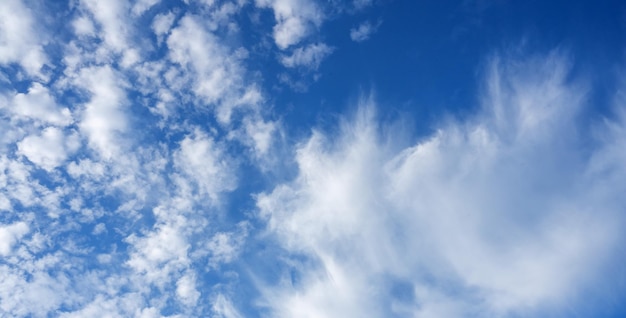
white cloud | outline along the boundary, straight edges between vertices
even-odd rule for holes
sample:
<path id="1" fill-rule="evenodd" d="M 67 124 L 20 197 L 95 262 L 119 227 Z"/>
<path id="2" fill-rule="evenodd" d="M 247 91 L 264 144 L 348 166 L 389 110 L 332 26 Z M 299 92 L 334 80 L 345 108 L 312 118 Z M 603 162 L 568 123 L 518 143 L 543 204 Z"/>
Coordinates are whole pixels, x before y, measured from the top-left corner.
<path id="1" fill-rule="evenodd" d="M 130 4 L 122 0 L 113 0 L 104 2 L 95 0 L 81 0 L 82 8 L 86 9 L 93 18 L 98 29 L 96 35 L 103 41 L 94 52 L 95 56 L 89 56 L 89 54 L 84 54 L 79 57 L 84 62 L 91 58 L 93 58 L 100 63 L 104 63 L 109 64 L 118 59 L 119 65 L 126 70 L 142 60 L 141 52 L 146 50 L 142 44 L 134 43 L 133 38 L 138 30 L 133 25 L 133 21 L 131 17 L 131 9 L 135 15 L 139 15 L 150 6 L 153 4 L 151 0 L 138 2 L 134 8 L 130 9 Z M 91 47 L 88 51 L 94 51 Z"/>
<path id="2" fill-rule="evenodd" d="M 460 316 L 475 314 L 501 316 L 511 314 L 531 315 L 535 311 L 581 296 L 590 276 L 601 274 L 601 266 L 623 239 L 616 224 L 622 224 L 624 203 L 616 199 L 625 187 L 624 180 L 590 172 L 610 167 L 616 175 L 624 175 L 623 151 L 614 152 L 621 137 L 612 137 L 600 142 L 592 160 L 586 155 L 575 117 L 584 105 L 586 90 L 584 86 L 569 79 L 568 62 L 556 53 L 543 58 L 535 57 L 522 62 L 496 58 L 492 61 L 481 113 L 466 122 L 448 122 L 431 136 L 410 147 L 394 144 L 394 135 L 382 136 L 378 132 L 371 106 L 365 105 L 354 121 L 343 123 L 339 138 L 328 139 L 318 131 L 297 149 L 298 176 L 293 182 L 277 186 L 272 192 L 259 195 L 257 201 L 261 216 L 267 220 L 268 228 L 287 252 L 311 257 L 310 263 L 292 263 L 289 268 L 301 277 L 295 281 L 288 276 L 279 285 L 262 286 L 263 300 L 274 317 L 357 316 L 382 317 L 401 314 L 419 317 Z M 394 286 L 405 286 L 405 296 L 401 297 L 392 293 Z M 623 133 L 626 122 L 613 123 Z"/>
<path id="3" fill-rule="evenodd" d="M 244 124 L 247 136 L 249 136 L 253 143 L 253 146 L 259 156 L 267 154 L 272 144 L 274 138 L 273 137 L 277 129 L 278 124 L 274 122 L 269 122 L 258 119 L 257 120 L 247 119 Z"/>
<path id="4" fill-rule="evenodd" d="M 83 68 L 76 80 L 76 84 L 86 89 L 91 94 L 89 102 L 85 104 L 85 108 L 80 121 L 78 125 L 83 133 L 87 135 L 89 145 L 94 149 L 103 157 L 107 159 L 111 158 L 120 151 L 124 143 L 119 137 L 120 134 L 124 133 L 127 127 L 127 122 L 123 107 L 126 102 L 126 95 L 123 85 L 123 79 L 119 77 L 115 71 L 108 66 Z"/>
<path id="5" fill-rule="evenodd" d="M 81 3 L 91 12 L 101 28 L 102 32 L 102 37 L 107 46 L 114 52 L 120 52 L 128 47 L 129 28 L 127 25 L 129 8 L 127 6 L 126 2 L 119 0 L 113 0 L 104 2 L 95 0 L 81 0 Z"/>
<path id="6" fill-rule="evenodd" d="M 180 216 L 175 216 L 173 222 L 163 221 L 157 224 L 154 230 L 142 237 L 132 235 L 126 240 L 133 246 L 134 252 L 131 253 L 127 264 L 139 274 L 144 275 L 146 282 L 157 284 L 161 286 L 169 282 L 173 273 L 189 265 L 189 260 L 187 256 L 190 245 L 184 232 L 181 227 L 185 224 L 186 220 Z"/>
<path id="7" fill-rule="evenodd" d="M 136 16 L 138 16 L 142 14 L 149 9 L 160 2 L 160 0 L 140 0 L 136 1 L 132 8 L 132 13 Z"/>
<path id="8" fill-rule="evenodd" d="M 334 9 L 314 0 L 257 0 L 255 5 L 272 10 L 277 22 L 269 32 L 280 51 L 276 53 L 263 35 L 259 46 L 246 47 L 248 23 L 237 24 L 248 13 L 245 0 L 225 1 L 202 0 L 161 6 L 158 0 L 123 1 L 71 0 L 67 5 L 47 4 L 40 7 L 69 8 L 69 12 L 35 12 L 37 1 L 0 0 L 0 65 L 8 66 L 0 81 L 8 87 L 0 96 L 0 211 L 0 312 L 8 316 L 115 317 L 210 316 L 231 318 L 244 317 L 238 303 L 272 317 L 504 316 L 533 314 L 534 309 L 573 296 L 624 237 L 617 229 L 623 224 L 623 195 L 626 191 L 626 115 L 597 128 L 582 153 L 577 117 L 587 98 L 585 86 L 573 82 L 566 62 L 557 55 L 517 63 L 493 59 L 481 112 L 467 121 L 442 123 L 438 132 L 411 145 L 397 144 L 395 134 L 382 135 L 368 105 L 355 121 L 344 121 L 338 137 L 319 131 L 294 149 L 282 144 L 293 141 L 265 111 L 266 103 L 285 101 L 279 96 L 264 96 L 263 88 L 273 84 L 245 67 L 261 54 L 275 54 L 286 69 L 285 81 L 304 87 L 307 80 L 288 77 L 302 70 L 314 72 L 335 48 L 309 38 L 324 22 L 324 8 L 337 15 L 351 5 L 362 9 L 374 1 L 355 0 Z M 242 197 L 292 173 L 288 167 L 297 164 L 296 178 L 256 197 L 260 215 L 267 221 L 267 231 L 254 232 L 248 221 L 254 209 Z M 351 31 L 353 40 L 365 40 L 377 27 L 367 22 Z M 50 36 L 40 28 L 59 16 L 69 20 Z M 65 56 L 48 62 L 42 45 L 54 52 Z M 272 269 L 249 262 L 246 257 L 271 263 Z M 52 81 L 28 78 L 43 70 Z M 260 287 L 261 300 L 250 301 L 256 287 Z M 280 250 L 265 238 L 277 238 Z"/>
<path id="9" fill-rule="evenodd" d="M 12 224 L 6 225 L 0 225 L 0 255 L 7 257 L 10 254 L 14 244 L 18 241 L 26 234 L 29 232 L 29 226 L 24 222 L 17 222 Z"/>
<path id="10" fill-rule="evenodd" d="M 10 201 L 4 194 L 0 194 L 0 211 L 9 211 L 12 207 L 12 205 Z"/>
<path id="11" fill-rule="evenodd" d="M 173 62 L 178 63 L 196 75 L 194 89 L 196 94 L 205 98 L 207 103 L 215 103 L 225 96 L 229 88 L 235 85 L 240 71 L 238 65 L 228 58 L 229 54 L 228 49 L 220 44 L 219 39 L 215 37 L 212 33 L 206 32 L 202 26 L 194 16 L 186 16 L 181 19 L 179 26 L 172 30 L 167 42 L 169 49 L 170 58 Z"/>
<path id="12" fill-rule="evenodd" d="M 224 124 L 230 123 L 232 111 L 236 108 L 242 106 L 246 106 L 254 109 L 259 99 L 255 99 L 254 104 L 247 103 L 246 96 L 248 92 L 255 89 L 246 86 L 244 82 L 244 70 L 241 64 L 241 56 L 224 44 L 212 33 L 204 29 L 203 25 L 197 17 L 188 15 L 182 18 L 178 26 L 172 30 L 167 40 L 170 59 L 181 66 L 182 70 L 171 69 L 166 76 L 169 85 L 174 88 L 186 82 L 191 81 L 193 92 L 199 99 L 199 104 L 215 106 L 219 121 Z"/>
<path id="13" fill-rule="evenodd" d="M 99 162 L 95 162 L 89 159 L 84 159 L 77 162 L 79 163 L 73 162 L 69 163 L 66 168 L 68 172 L 72 177 L 77 178 L 84 175 L 88 176 L 92 180 L 96 180 L 105 177 L 106 168 L 104 164 Z"/>
<path id="14" fill-rule="evenodd" d="M 220 298 L 208 304 L 201 298 L 214 293 L 213 287 L 229 285 L 219 278 L 215 281 L 205 280 L 207 271 L 236 260 L 245 241 L 247 231 L 225 227 L 222 194 L 237 188 L 237 166 L 248 159 L 231 152 L 233 145 L 247 154 L 251 151 L 268 152 L 275 123 L 264 119 L 258 107 L 265 101 L 259 85 L 248 81 L 244 61 L 250 54 L 229 36 L 237 36 L 238 27 L 233 17 L 246 2 L 221 2 L 210 7 L 198 7 L 198 16 L 185 15 L 179 8 L 157 13 L 156 1 L 106 1 L 80 0 L 51 6 L 57 8 L 68 7 L 68 12 L 42 12 L 42 23 L 61 16 L 69 20 L 48 40 L 53 51 L 64 55 L 46 68 L 53 76 L 51 81 L 34 81 L 12 65 L 0 80 L 20 93 L 6 89 L 0 97 L 0 136 L 2 151 L 0 158 L 0 207 L 12 224 L 0 225 L 0 312 L 15 317 L 53 315 L 65 317 L 104 316 L 118 317 L 205 316 L 213 311 L 226 317 L 241 317 L 228 298 Z M 11 0 L 0 3 L 0 8 L 17 6 L 26 10 L 15 14 L 18 19 L 0 19 L 0 37 L 9 29 L 24 36 L 35 23 L 22 13 L 33 14 L 20 2 Z M 40 50 L 37 34 L 28 34 L 27 41 L 10 34 L 10 50 L 24 44 L 19 54 Z M 171 118 L 152 118 L 141 106 L 151 107 L 156 95 Z M 194 130 L 198 118 L 182 107 L 198 107 L 191 112 L 218 119 L 217 126 Z M 168 44 L 156 51 L 150 28 Z M 17 53 L 11 53 L 5 63 L 21 63 Z M 28 63 L 41 65 L 35 58 Z M 77 154 L 82 141 L 86 146 Z"/>
<path id="15" fill-rule="evenodd" d="M 28 160 L 38 165 L 42 168 L 49 171 L 61 165 L 70 153 L 76 151 L 80 143 L 76 135 L 66 136 L 61 129 L 53 127 L 48 127 L 41 132 L 41 135 L 32 136 L 28 136 L 18 143 L 18 152 L 28 158 Z"/>
<path id="16" fill-rule="evenodd" d="M 80 16 L 74 20 L 72 26 L 73 24 L 74 31 L 76 35 L 83 36 L 93 36 L 96 34 L 95 31 L 95 27 L 93 22 L 92 19 L 86 16 Z"/>
<path id="17" fill-rule="evenodd" d="M 372 34 L 376 32 L 381 23 L 373 24 L 369 21 L 365 21 L 357 27 L 350 30 L 350 37 L 353 41 L 358 42 L 362 42 L 369 39 Z"/>
<path id="18" fill-rule="evenodd" d="M 34 189 L 34 184 L 29 181 L 30 170 L 27 164 L 17 160 L 12 160 L 4 156 L 0 156 L 0 184 L 7 198 L 19 201 L 23 206 L 32 206 L 35 201 L 36 194 Z"/>
<path id="19" fill-rule="evenodd" d="M 180 144 L 180 149 L 176 152 L 174 161 L 175 165 L 186 177 L 197 185 L 198 191 L 201 195 L 211 199 L 213 203 L 217 202 L 221 193 L 233 190 L 236 186 L 236 180 L 234 172 L 234 165 L 226 155 L 225 151 L 208 136 L 200 131 L 196 131 L 193 136 L 187 136 Z"/>
<path id="20" fill-rule="evenodd" d="M 281 49 L 286 49 L 291 46 L 297 44 L 312 32 L 314 28 L 319 27 L 324 19 L 324 15 L 315 2 L 310 0 L 256 0 L 256 6 L 264 8 L 271 8 L 274 12 L 276 23 L 273 30 L 274 39 L 277 46 Z"/>
<path id="21" fill-rule="evenodd" d="M 104 223 L 98 223 L 94 228 L 92 232 L 93 235 L 99 235 L 106 232 L 107 231 L 106 226 Z M 74 209 L 77 210 L 79 209 Z"/>
<path id="22" fill-rule="evenodd" d="M 214 298 L 212 306 L 212 309 L 217 318 L 239 318 L 243 317 L 238 311 L 232 303 L 229 298 L 221 294 L 216 295 Z"/>
<path id="23" fill-rule="evenodd" d="M 159 14 L 154 17 L 152 25 L 152 28 L 155 34 L 160 37 L 168 33 L 172 26 L 175 20 L 175 16 L 171 11 L 166 14 Z"/>
<path id="24" fill-rule="evenodd" d="M 64 312 L 60 313 L 60 317 L 69 318 L 92 317 L 96 316 L 115 317 L 162 317 L 157 309 L 146 304 L 142 296 L 138 293 L 126 293 L 128 294 L 116 295 L 99 295 L 91 302 L 86 305 L 81 309 L 70 312 Z"/>
<path id="25" fill-rule="evenodd" d="M 42 47 L 39 36 L 34 27 L 34 18 L 30 9 L 25 6 L 20 0 L 5 0 L 0 2 L 0 64 L 19 63 L 26 71 L 30 75 L 41 76 L 40 70 L 47 61 L 47 57 Z"/>
<path id="26" fill-rule="evenodd" d="M 214 268 L 218 268 L 220 264 L 228 263 L 231 262 L 238 257 L 247 236 L 247 224 L 239 224 L 239 230 L 235 232 L 219 232 L 215 234 L 207 244 L 207 248 L 210 254 L 209 265 Z"/>
<path id="27" fill-rule="evenodd" d="M 188 306 L 195 306 L 201 294 L 196 290 L 196 279 L 194 275 L 188 273 L 183 276 L 179 278 L 176 284 L 176 293 L 179 298 L 181 302 Z"/>
<path id="28" fill-rule="evenodd" d="M 34 83 L 29 89 L 27 93 L 18 93 L 14 96 L 10 105 L 7 105 L 7 110 L 15 115 L 19 119 L 31 119 L 39 122 L 61 126 L 69 125 L 72 121 L 71 113 L 68 108 L 62 108 L 58 106 L 47 88 L 38 83 Z"/>
<path id="29" fill-rule="evenodd" d="M 45 272 L 46 267 L 51 264 L 45 264 L 48 261 L 56 262 L 57 260 L 46 259 L 31 263 L 28 259 L 24 265 L 31 265 L 39 263 L 44 263 L 43 270 L 38 268 L 18 269 L 4 265 L 0 266 L 0 308 L 3 312 L 13 317 L 25 317 L 34 316 L 43 317 L 63 304 L 70 304 L 76 295 L 68 291 L 69 280 L 61 275 L 56 277 Z M 24 274 L 24 270 L 29 270 L 29 276 L 27 280 Z"/>
<path id="30" fill-rule="evenodd" d="M 317 70 L 322 61 L 332 53 L 334 49 L 323 43 L 315 43 L 294 50 L 291 55 L 283 55 L 280 60 L 283 65 L 290 68 L 301 67 L 313 70 Z"/>

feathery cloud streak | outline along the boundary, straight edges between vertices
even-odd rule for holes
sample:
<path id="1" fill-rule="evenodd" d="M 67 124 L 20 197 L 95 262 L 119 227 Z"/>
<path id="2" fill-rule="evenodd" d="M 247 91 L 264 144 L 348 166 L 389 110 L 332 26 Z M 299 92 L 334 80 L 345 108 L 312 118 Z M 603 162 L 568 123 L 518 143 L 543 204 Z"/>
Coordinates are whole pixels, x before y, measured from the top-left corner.
<path id="1" fill-rule="evenodd" d="M 312 261 L 302 263 L 294 259 L 289 267 L 301 276 L 297 281 L 287 279 L 263 288 L 265 304 L 275 317 L 406 316 L 426 317 L 534 315 L 542 310 L 552 310 L 579 298 L 592 279 L 602 275 L 602 267 L 621 246 L 624 202 L 618 199 L 626 184 L 613 178 L 609 186 L 604 170 L 610 169 L 612 175 L 623 175 L 623 153 L 614 151 L 622 142 L 622 118 L 608 126 L 595 122 L 604 137 L 595 141 L 591 155 L 584 150 L 586 130 L 579 122 L 580 113 L 588 104 L 585 83 L 569 80 L 569 62 L 557 52 L 544 57 L 527 58 L 521 61 L 502 57 L 492 57 L 488 67 L 481 110 L 469 120 L 445 122 L 434 134 L 409 147 L 399 149 L 393 134 L 381 135 L 372 98 L 364 98 L 354 119 L 342 122 L 338 137 L 317 131 L 297 148 L 298 175 L 292 182 L 280 185 L 258 197 L 257 204 L 270 232 L 289 255 L 304 255 Z"/>

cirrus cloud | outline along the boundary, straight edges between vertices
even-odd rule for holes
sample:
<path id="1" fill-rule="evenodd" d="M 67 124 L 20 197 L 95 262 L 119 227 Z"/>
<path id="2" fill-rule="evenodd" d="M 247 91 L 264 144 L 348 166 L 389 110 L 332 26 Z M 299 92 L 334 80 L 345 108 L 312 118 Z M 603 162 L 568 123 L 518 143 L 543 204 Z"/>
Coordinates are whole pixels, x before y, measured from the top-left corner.
<path id="1" fill-rule="evenodd" d="M 276 317 L 401 316 L 431 317 L 479 315 L 532 315 L 540 310 L 559 308 L 562 303 L 582 296 L 590 278 L 599 275 L 602 267 L 623 240 L 619 225 L 625 221 L 620 212 L 625 206 L 618 198 L 626 184 L 613 178 L 607 188 L 605 176 L 596 172 L 611 167 L 618 176 L 625 172 L 619 154 L 609 152 L 621 138 L 600 124 L 610 138 L 597 141 L 591 158 L 585 151 L 582 136 L 587 134 L 576 117 L 586 105 L 586 85 L 570 80 L 568 60 L 556 52 L 544 57 L 533 57 L 521 61 L 503 57 L 492 57 L 487 72 L 481 111 L 469 120 L 444 122 L 435 133 L 408 147 L 394 144 L 394 135 L 382 136 L 379 132 L 372 99 L 364 98 L 355 119 L 342 122 L 338 138 L 330 139 L 325 133 L 317 131 L 297 148 L 298 176 L 291 182 L 276 186 L 273 191 L 260 194 L 257 200 L 260 216 L 267 221 L 268 228 L 288 255 L 303 255 L 312 261 L 304 263 L 295 261 L 287 267 L 301 278 L 263 287 L 263 302 Z M 620 121 L 612 124 L 622 128 L 625 123 Z"/>

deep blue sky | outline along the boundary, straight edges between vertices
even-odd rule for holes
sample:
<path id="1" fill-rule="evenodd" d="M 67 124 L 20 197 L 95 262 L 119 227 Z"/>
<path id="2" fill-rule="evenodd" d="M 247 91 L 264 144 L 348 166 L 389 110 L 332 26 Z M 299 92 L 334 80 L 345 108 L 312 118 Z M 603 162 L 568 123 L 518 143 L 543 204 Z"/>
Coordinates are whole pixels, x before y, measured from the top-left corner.
<path id="1" fill-rule="evenodd" d="M 306 116 L 306 121 L 319 116 L 318 109 L 340 113 L 348 100 L 364 91 L 374 90 L 382 105 L 382 113 L 407 113 L 426 126 L 445 112 L 458 113 L 462 116 L 477 107 L 482 67 L 489 56 L 502 51 L 523 51 L 519 54 L 542 54 L 557 49 L 568 51 L 575 71 L 590 76 L 602 105 L 615 88 L 612 81 L 624 55 L 625 21 L 625 5 L 617 1 L 467 1 L 382 1 L 379 5 L 353 15 L 337 17 L 325 24 L 321 32 L 324 39 L 338 48 L 319 69 L 323 78 L 304 93 L 285 92 L 285 101 L 276 106 L 296 104 L 300 106 L 291 115 L 295 117 Z M 366 19 L 383 22 L 375 36 L 363 43 L 352 42 L 345 30 Z"/>

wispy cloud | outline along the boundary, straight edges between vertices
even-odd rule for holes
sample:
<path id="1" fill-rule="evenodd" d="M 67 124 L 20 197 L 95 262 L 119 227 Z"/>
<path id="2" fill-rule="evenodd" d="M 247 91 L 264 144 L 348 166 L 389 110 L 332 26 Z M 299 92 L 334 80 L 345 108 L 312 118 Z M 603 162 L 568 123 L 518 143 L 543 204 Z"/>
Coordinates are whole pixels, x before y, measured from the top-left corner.
<path id="1" fill-rule="evenodd" d="M 382 23 L 381 20 L 375 24 L 373 24 L 369 21 L 365 21 L 358 26 L 350 29 L 350 37 L 353 41 L 358 42 L 362 42 L 368 40 L 372 34 L 376 32 Z"/>
<path id="2" fill-rule="evenodd" d="M 580 297 L 589 276 L 601 271 L 601 265 L 623 238 L 616 225 L 625 221 L 619 213 L 624 204 L 614 200 L 623 188 L 623 182 L 613 179 L 611 187 L 602 186 L 604 178 L 596 174 L 598 162 L 589 159 L 576 132 L 580 129 L 575 118 L 585 104 L 585 84 L 568 80 L 568 60 L 555 53 L 546 57 L 514 60 L 504 57 L 491 60 L 482 109 L 471 121 L 444 123 L 435 134 L 398 152 L 392 136 L 380 136 L 372 99 L 363 99 L 356 119 L 343 122 L 339 139 L 317 132 L 297 149 L 298 175 L 292 182 L 276 186 L 272 192 L 261 194 L 257 201 L 261 216 L 282 247 L 288 252 L 309 257 L 310 263 L 292 262 L 288 269 L 299 273 L 301 279 L 263 287 L 264 298 L 273 316 L 377 316 L 404 315 L 424 317 L 461 316 L 479 312 L 483 315 L 531 314 L 539 308 L 551 308 L 566 300 Z M 617 138 L 596 141 L 595 157 L 616 146 Z M 608 154 L 602 165 L 623 172 L 623 168 L 608 164 L 621 158 Z"/>
<path id="3" fill-rule="evenodd" d="M 360 10 L 364 9 L 373 5 L 374 1 L 375 0 L 353 0 L 352 3 L 355 8 L 355 9 Z"/>
<path id="4" fill-rule="evenodd" d="M 341 47 L 347 28 L 332 28 L 365 13 L 377 1 L 262 0 L 140 1 L 0 1 L 0 316 L 23 317 L 162 317 L 376 317 L 407 316 L 427 317 L 540 315 L 545 307 L 558 313 L 587 291 L 613 291 L 596 287 L 610 278 L 623 242 L 626 145 L 626 115 L 623 91 L 617 94 L 611 119 L 585 117 L 595 98 L 591 82 L 560 52 L 543 55 L 494 55 L 486 61 L 479 93 L 481 108 L 472 114 L 469 107 L 464 119 L 431 123 L 437 131 L 407 144 L 405 126 L 383 123 L 375 113 L 379 107 L 371 96 L 362 99 L 354 116 L 341 117 L 345 87 L 305 89 L 332 76 L 321 64 L 333 57 L 333 75 L 350 80 L 341 68 L 357 46 Z M 359 42 L 385 30 L 370 18 L 359 17 L 350 37 Z M 329 127 L 326 118 L 341 118 L 338 127 Z M 321 127 L 310 127 L 317 116 Z"/>
<path id="5" fill-rule="evenodd" d="M 307 46 L 298 48 L 293 51 L 291 55 L 283 55 L 281 58 L 281 63 L 285 66 L 290 68 L 301 67 L 306 69 L 317 70 L 324 59 L 332 53 L 334 49 L 323 43 L 318 43 L 314 44 L 311 44 Z"/>

